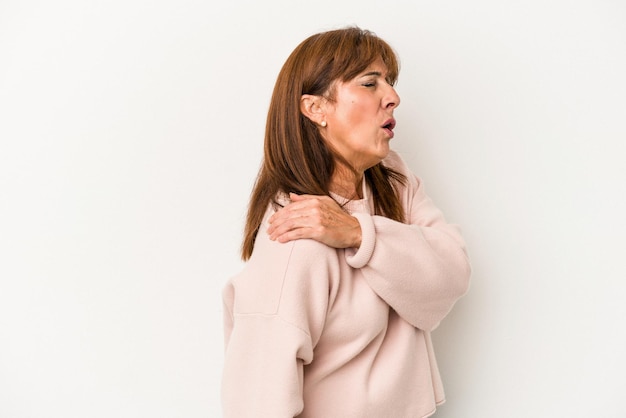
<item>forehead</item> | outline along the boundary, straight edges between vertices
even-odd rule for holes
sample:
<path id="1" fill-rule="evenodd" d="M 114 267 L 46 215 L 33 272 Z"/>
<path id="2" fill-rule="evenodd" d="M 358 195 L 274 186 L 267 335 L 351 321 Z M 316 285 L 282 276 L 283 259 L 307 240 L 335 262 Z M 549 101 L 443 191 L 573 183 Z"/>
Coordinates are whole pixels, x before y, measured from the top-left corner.
<path id="1" fill-rule="evenodd" d="M 383 59 L 378 58 L 377 60 L 373 62 L 369 65 L 361 72 L 354 78 L 357 78 L 367 76 L 376 76 L 380 77 L 387 78 L 388 74 L 388 69 L 382 60 Z"/>

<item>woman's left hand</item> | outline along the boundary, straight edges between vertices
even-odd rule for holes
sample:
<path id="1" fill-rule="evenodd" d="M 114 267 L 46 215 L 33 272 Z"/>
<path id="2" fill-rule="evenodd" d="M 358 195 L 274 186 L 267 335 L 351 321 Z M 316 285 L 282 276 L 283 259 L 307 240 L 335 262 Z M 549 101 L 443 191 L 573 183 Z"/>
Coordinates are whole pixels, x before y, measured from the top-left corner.
<path id="1" fill-rule="evenodd" d="M 301 195 L 290 193 L 291 203 L 274 213 L 269 220 L 270 226 L 267 231 L 270 239 L 283 243 L 298 239 L 313 239 L 334 248 L 358 248 L 361 243 L 361 228 L 357 219 L 347 213 L 331 198 L 327 196 Z"/>

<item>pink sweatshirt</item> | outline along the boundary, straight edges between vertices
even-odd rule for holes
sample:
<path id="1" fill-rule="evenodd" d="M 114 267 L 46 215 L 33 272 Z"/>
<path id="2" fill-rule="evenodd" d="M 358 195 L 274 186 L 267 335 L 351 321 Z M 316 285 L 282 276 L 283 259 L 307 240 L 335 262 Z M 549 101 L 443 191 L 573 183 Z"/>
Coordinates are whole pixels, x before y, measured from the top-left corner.
<path id="1" fill-rule="evenodd" d="M 470 268 L 463 240 L 457 228 L 447 222 L 426 194 L 419 179 L 412 174 L 398 155 L 392 152 L 383 163 L 407 175 L 407 186 L 399 191 L 407 216 L 407 225 L 375 214 L 366 187 L 363 200 L 348 202 L 345 208 L 359 220 L 362 230 L 362 243 L 359 249 L 334 249 L 313 240 L 298 240 L 283 244 L 270 240 L 266 234 L 267 220 L 275 210 L 269 207 L 257 237 L 253 254 L 243 271 L 230 280 L 223 291 L 225 344 L 226 348 L 222 385 L 223 416 L 241 418 L 251 417 L 260 418 L 305 417 L 322 418 L 383 418 L 428 417 L 445 399 L 431 341 L 430 331 L 435 328 L 468 289 Z"/>

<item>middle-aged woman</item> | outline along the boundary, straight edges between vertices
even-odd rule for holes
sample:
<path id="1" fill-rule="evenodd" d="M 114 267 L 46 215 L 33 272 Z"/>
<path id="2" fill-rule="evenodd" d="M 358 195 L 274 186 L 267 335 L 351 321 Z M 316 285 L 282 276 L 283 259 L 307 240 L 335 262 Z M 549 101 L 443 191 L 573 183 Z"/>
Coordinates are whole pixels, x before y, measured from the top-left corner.
<path id="1" fill-rule="evenodd" d="M 319 33 L 304 40 L 290 55 L 277 78 L 267 120 L 263 162 L 250 201 L 242 249 L 243 259 L 248 261 L 242 272 L 230 280 L 223 291 L 226 348 L 222 387 L 223 415 L 233 417 L 397 418 L 430 416 L 445 398 L 429 334 L 449 312 L 454 304 L 468 289 L 470 270 L 464 242 L 457 227 L 447 223 L 425 192 L 422 182 L 389 147 L 396 122 L 392 114 L 401 101 L 393 87 L 398 75 L 398 60 L 389 45 L 372 33 L 355 27 Z"/>

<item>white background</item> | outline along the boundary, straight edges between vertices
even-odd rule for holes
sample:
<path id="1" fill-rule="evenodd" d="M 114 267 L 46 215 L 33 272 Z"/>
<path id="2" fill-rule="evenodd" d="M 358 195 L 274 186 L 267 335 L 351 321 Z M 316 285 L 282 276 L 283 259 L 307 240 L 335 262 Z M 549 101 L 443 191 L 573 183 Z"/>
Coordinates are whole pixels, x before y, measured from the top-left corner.
<path id="1" fill-rule="evenodd" d="M 275 77 L 287 56 L 302 39 L 318 31 L 354 24 L 373 30 L 396 49 L 403 65 L 397 90 L 402 98 L 393 145 L 425 181 L 429 193 L 451 221 L 463 227 L 474 266 L 471 290 L 433 335 L 449 401 L 437 412 L 437 418 L 626 417 L 625 391 L 626 197 L 626 3 L 617 0 L 433 1 L 232 1 L 186 0 L 0 1 L 0 418 L 65 417 L 220 417 L 219 384 L 222 364 L 221 287 L 242 265 L 237 256 L 247 198 L 260 162 L 265 115 Z"/>

